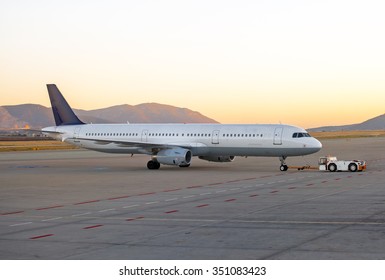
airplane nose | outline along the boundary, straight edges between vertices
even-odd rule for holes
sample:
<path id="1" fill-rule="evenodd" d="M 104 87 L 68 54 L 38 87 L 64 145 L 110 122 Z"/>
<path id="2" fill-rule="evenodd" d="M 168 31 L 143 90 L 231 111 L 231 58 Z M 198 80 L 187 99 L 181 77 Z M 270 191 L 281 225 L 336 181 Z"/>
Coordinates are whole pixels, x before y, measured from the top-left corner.
<path id="1" fill-rule="evenodd" d="M 317 149 L 317 151 L 321 150 L 322 146 L 322 143 L 318 140 L 314 138 L 314 144 L 313 145 L 314 149 Z"/>

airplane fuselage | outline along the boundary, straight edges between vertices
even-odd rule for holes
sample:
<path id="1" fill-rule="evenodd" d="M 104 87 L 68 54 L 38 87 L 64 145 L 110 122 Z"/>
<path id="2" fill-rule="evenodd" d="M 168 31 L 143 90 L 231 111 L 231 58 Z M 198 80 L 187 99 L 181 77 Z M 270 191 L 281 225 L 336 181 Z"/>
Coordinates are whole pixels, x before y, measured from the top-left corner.
<path id="1" fill-rule="evenodd" d="M 44 131 L 61 132 L 55 136 L 60 140 L 88 149 L 110 153 L 147 154 L 152 154 L 157 150 L 156 146 L 182 147 L 190 150 L 193 156 L 280 156 L 298 156 L 311 154 L 320 150 L 321 146 L 320 142 L 314 138 L 309 136 L 304 129 L 288 125 L 236 124 L 122 124 L 85 124 L 77 125 L 50 127 L 45 128 Z M 292 136 L 297 132 L 297 137 Z M 298 137 L 299 132 L 302 136 Z"/>

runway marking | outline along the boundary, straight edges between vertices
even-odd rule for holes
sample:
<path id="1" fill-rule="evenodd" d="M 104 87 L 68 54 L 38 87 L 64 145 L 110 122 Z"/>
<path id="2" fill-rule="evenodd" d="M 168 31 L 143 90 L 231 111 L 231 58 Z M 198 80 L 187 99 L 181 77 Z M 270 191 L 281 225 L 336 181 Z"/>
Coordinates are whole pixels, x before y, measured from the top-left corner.
<path id="1" fill-rule="evenodd" d="M 233 191 L 238 190 L 241 188 L 232 188 L 229 190 Z"/>
<path id="2" fill-rule="evenodd" d="M 141 216 L 134 218 L 129 218 L 125 220 L 127 221 L 133 221 L 141 219 L 145 219 L 144 218 L 143 216 Z"/>
<path id="3" fill-rule="evenodd" d="M 297 188 L 295 187 L 290 187 L 287 189 L 291 189 L 292 190 Z"/>
<path id="4" fill-rule="evenodd" d="M 109 200 L 116 200 L 130 197 L 130 195 L 127 195 L 123 196 L 116 197 L 110 198 L 107 199 Z"/>
<path id="5" fill-rule="evenodd" d="M 42 220 L 42 222 L 52 221 L 56 220 L 63 219 L 63 217 L 57 217 L 53 218 Z"/>
<path id="6" fill-rule="evenodd" d="M 190 195 L 188 196 L 184 196 L 183 199 L 186 199 L 191 198 L 197 196 L 195 195 Z"/>
<path id="7" fill-rule="evenodd" d="M 5 216 L 6 215 L 10 215 L 23 213 L 26 211 L 16 211 L 14 212 L 10 212 L 2 213 L 1 215 Z"/>
<path id="8" fill-rule="evenodd" d="M 257 194 L 252 194 L 254 195 L 249 195 L 249 197 L 256 197 L 260 195 Z"/>
<path id="9" fill-rule="evenodd" d="M 315 184 L 311 183 L 309 184 L 305 185 L 307 186 L 313 186 Z"/>
<path id="10" fill-rule="evenodd" d="M 73 204 L 74 205 L 80 205 L 92 203 L 100 202 L 100 200 L 93 200 L 89 201 L 81 202 Z"/>
<path id="11" fill-rule="evenodd" d="M 150 202 L 144 203 L 147 205 L 156 204 L 160 202 L 158 201 L 152 201 L 154 202 Z"/>
<path id="12" fill-rule="evenodd" d="M 201 193 L 200 196 L 209 195 L 213 193 L 210 192 L 208 193 Z"/>
<path id="13" fill-rule="evenodd" d="M 217 182 L 219 183 L 213 183 L 206 185 L 208 186 L 212 186 L 221 185 L 225 183 Z"/>
<path id="14" fill-rule="evenodd" d="M 146 193 L 139 194 L 136 196 L 144 196 L 149 195 L 156 194 L 156 192 L 150 192 Z"/>
<path id="15" fill-rule="evenodd" d="M 341 180 L 343 178 L 336 178 L 333 180 Z"/>
<path id="16" fill-rule="evenodd" d="M 86 226 L 88 227 L 81 228 L 87 230 L 88 229 L 92 229 L 104 226 L 101 224 L 97 224 L 99 225 Z"/>
<path id="17" fill-rule="evenodd" d="M 165 190 L 162 192 L 172 192 L 176 191 L 181 190 L 181 188 L 178 188 L 174 189 Z"/>
<path id="18" fill-rule="evenodd" d="M 268 185 L 275 184 L 277 182 L 268 182 Z"/>
<path id="19" fill-rule="evenodd" d="M 232 202 L 236 200 L 235 198 L 231 198 L 233 199 L 228 199 L 223 202 Z"/>
<path id="20" fill-rule="evenodd" d="M 203 205 L 194 206 L 197 208 L 201 208 L 209 206 L 209 204 L 201 204 Z"/>
<path id="21" fill-rule="evenodd" d="M 32 224 L 32 222 L 23 222 L 25 223 L 21 223 L 10 225 L 10 227 L 22 226 L 25 225 Z"/>
<path id="22" fill-rule="evenodd" d="M 200 186 L 196 185 L 198 186 L 192 186 L 186 188 L 188 189 L 195 188 L 199 188 L 204 186 Z"/>
<path id="23" fill-rule="evenodd" d="M 163 200 L 166 202 L 178 200 L 180 198 L 172 198 L 170 199 Z"/>
<path id="24" fill-rule="evenodd" d="M 43 235 L 31 237 L 28 239 L 33 240 L 49 237 L 55 235 L 53 234 L 45 234 L 47 235 Z"/>
<path id="25" fill-rule="evenodd" d="M 225 188 L 224 190 L 219 190 L 215 192 L 217 193 L 227 192 L 227 191 Z"/>
<path id="26" fill-rule="evenodd" d="M 83 213 L 71 215 L 73 217 L 78 217 L 88 215 L 92 213 L 90 212 L 85 212 L 87 213 Z"/>
<path id="27" fill-rule="evenodd" d="M 278 183 L 283 183 L 287 181 L 285 180 L 280 180 L 282 181 L 278 181 Z"/>
<path id="28" fill-rule="evenodd" d="M 114 208 L 110 208 L 112 209 L 106 209 L 98 211 L 99 213 L 103 213 L 117 210 Z"/>
<path id="29" fill-rule="evenodd" d="M 137 204 L 133 205 L 124 206 L 121 208 L 127 209 L 125 208 L 130 208 L 140 206 L 139 204 Z"/>
<path id="30" fill-rule="evenodd" d="M 274 194 L 280 192 L 278 190 L 274 190 L 274 191 L 269 192 L 272 194 Z"/>
<path id="31" fill-rule="evenodd" d="M 326 180 L 324 181 L 320 182 L 322 183 L 327 183 L 329 181 Z"/>
<path id="32" fill-rule="evenodd" d="M 38 211 L 51 209 L 64 207 L 64 205 L 54 205 L 56 206 L 52 206 L 40 208 L 39 208 L 34 209 Z"/>
<path id="33" fill-rule="evenodd" d="M 173 210 L 169 211 L 163 213 L 168 214 L 179 212 L 179 210 Z"/>

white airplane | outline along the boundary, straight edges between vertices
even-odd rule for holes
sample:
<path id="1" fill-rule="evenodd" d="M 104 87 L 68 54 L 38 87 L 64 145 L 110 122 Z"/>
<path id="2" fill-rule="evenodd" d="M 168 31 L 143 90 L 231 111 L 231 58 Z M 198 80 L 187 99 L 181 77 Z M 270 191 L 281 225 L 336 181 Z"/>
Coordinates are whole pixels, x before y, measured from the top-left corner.
<path id="1" fill-rule="evenodd" d="M 245 157 L 252 156 L 277 157 L 281 160 L 280 170 L 285 172 L 288 168 L 284 160 L 289 156 L 302 156 L 317 152 L 322 148 L 322 144 L 316 139 L 310 136 L 304 129 L 294 126 L 278 124 L 184 124 L 86 124 L 79 120 L 55 84 L 48 84 L 47 86 L 56 126 L 43 128 L 42 132 L 62 141 L 87 149 L 109 153 L 146 154 L 150 155 L 151 159 L 147 164 L 148 169 L 159 169 L 161 164 L 183 167 L 189 167 L 193 156 L 197 156 L 202 160 L 217 162 L 232 162 L 237 155 Z"/>

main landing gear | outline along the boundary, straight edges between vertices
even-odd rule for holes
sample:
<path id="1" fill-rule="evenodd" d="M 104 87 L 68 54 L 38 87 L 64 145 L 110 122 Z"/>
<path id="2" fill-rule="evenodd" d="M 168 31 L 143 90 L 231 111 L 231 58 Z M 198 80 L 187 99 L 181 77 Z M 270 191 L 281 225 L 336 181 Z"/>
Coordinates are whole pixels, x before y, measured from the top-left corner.
<path id="1" fill-rule="evenodd" d="M 150 160 L 149 162 L 148 160 L 147 167 L 149 169 L 153 169 L 151 170 L 158 169 L 160 168 L 160 164 L 159 162 L 154 160 Z"/>
<path id="2" fill-rule="evenodd" d="M 279 156 L 280 163 L 281 161 L 280 171 L 286 171 L 288 170 L 288 166 L 286 165 L 285 160 L 287 157 L 288 156 L 281 156 L 280 158 Z"/>

